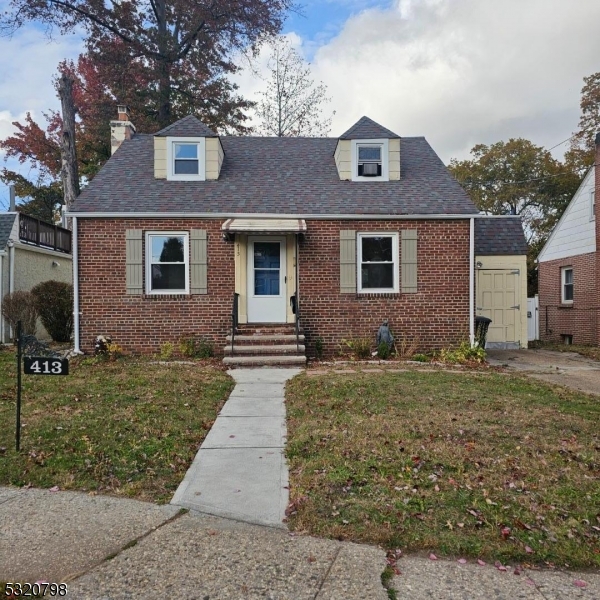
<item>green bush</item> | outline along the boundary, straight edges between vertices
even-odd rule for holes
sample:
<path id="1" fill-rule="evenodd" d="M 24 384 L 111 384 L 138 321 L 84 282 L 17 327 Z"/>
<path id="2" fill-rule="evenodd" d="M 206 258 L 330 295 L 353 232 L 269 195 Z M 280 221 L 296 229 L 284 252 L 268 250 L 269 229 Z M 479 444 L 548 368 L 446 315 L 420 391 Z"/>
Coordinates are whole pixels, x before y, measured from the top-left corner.
<path id="1" fill-rule="evenodd" d="M 377 349 L 377 354 L 379 359 L 385 360 L 390 357 L 391 352 L 391 348 L 389 344 L 383 341 L 379 344 L 379 345 Z"/>
<path id="2" fill-rule="evenodd" d="M 315 341 L 315 351 L 316 357 L 319 361 L 323 358 L 324 346 L 324 341 L 322 337 L 317 337 Z"/>
<path id="3" fill-rule="evenodd" d="M 195 337 L 187 337 L 181 339 L 179 346 L 181 354 L 185 357 L 206 359 L 214 356 L 214 346 L 211 341 L 203 337 L 193 338 Z"/>
<path id="4" fill-rule="evenodd" d="M 36 323 L 38 314 L 32 294 L 27 291 L 17 291 L 10 294 L 6 294 L 2 301 L 2 315 L 5 317 L 13 331 L 13 335 L 16 335 L 16 329 L 19 319 L 22 323 L 22 329 L 24 334 L 31 335 L 35 335 L 36 331 Z"/>
<path id="5" fill-rule="evenodd" d="M 468 341 L 463 341 L 458 348 L 452 350 L 444 349 L 441 350 L 438 358 L 443 362 L 452 363 L 461 363 L 476 362 L 481 363 L 485 361 L 486 355 L 485 349 L 478 345 L 471 346 Z"/>
<path id="6" fill-rule="evenodd" d="M 349 340 L 343 339 L 341 343 L 348 347 L 348 348 L 355 357 L 359 359 L 365 359 L 370 358 L 371 354 L 371 340 L 368 338 L 354 338 Z"/>
<path id="7" fill-rule="evenodd" d="M 50 280 L 36 285 L 31 291 L 34 298 L 34 302 L 42 323 L 45 328 L 54 341 L 59 342 L 69 342 L 70 340 L 73 328 L 73 286 L 67 283 Z"/>

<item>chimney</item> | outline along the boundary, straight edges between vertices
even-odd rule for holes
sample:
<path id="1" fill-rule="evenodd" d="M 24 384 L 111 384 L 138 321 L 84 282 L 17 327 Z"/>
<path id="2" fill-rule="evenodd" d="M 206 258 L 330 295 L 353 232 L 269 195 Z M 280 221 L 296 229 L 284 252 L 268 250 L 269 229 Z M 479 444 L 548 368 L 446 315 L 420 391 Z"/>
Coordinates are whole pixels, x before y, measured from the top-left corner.
<path id="1" fill-rule="evenodd" d="M 10 184 L 9 187 L 9 197 L 10 201 L 9 210 L 11 212 L 16 212 L 16 208 L 15 189 L 14 184 Z"/>
<path id="2" fill-rule="evenodd" d="M 130 140 L 135 135 L 136 129 L 129 119 L 129 111 L 126 105 L 118 105 L 117 108 L 118 113 L 117 120 L 110 120 L 111 134 L 111 155 L 113 155 L 120 146 L 124 140 Z"/>

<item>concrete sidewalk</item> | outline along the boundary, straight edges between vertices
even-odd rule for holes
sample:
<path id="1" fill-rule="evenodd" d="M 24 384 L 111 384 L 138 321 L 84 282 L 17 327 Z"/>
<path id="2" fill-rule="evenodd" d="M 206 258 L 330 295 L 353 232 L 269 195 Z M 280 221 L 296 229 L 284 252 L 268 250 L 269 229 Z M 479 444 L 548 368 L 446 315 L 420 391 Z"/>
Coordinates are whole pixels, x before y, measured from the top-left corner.
<path id="1" fill-rule="evenodd" d="M 201 446 L 192 464 L 172 499 L 171 504 L 209 514 L 256 524 L 282 527 L 289 496 L 288 487 L 288 472 L 284 451 L 286 434 L 285 403 L 285 382 L 300 372 L 300 369 L 263 368 L 259 369 L 238 369 L 227 371 L 236 381 L 235 387 Z"/>
<path id="2" fill-rule="evenodd" d="M 385 600 L 387 596 L 379 579 L 385 565 L 385 554 L 374 547 L 292 535 L 283 529 L 257 526 L 196 513 L 188 513 L 172 506 L 158 506 L 133 500 L 96 496 L 73 492 L 53 492 L 33 489 L 23 490 L 0 488 L 0 582 L 68 582 L 68 598 L 96 600 L 163 599 L 167 598 L 225 600 L 255 599 L 300 600 Z"/>
<path id="3" fill-rule="evenodd" d="M 0 488 L 0 581 L 34 582 L 39 580 L 68 583 L 68 599 L 115 600 L 176 598 L 222 600 L 386 600 L 387 596 L 379 578 L 385 566 L 385 553 L 376 547 L 293 535 L 281 529 L 251 525 L 192 512 L 184 514 L 175 507 L 75 492 L 50 492 L 46 490 Z M 537 570 L 525 570 L 517 577 L 510 568 L 504 573 L 491 566 L 480 567 L 471 560 L 468 564 L 417 557 L 403 557 L 397 563 L 401 574 L 392 582 L 401 600 L 504 600 L 527 599 L 535 600 L 600 599 L 600 574 Z"/>

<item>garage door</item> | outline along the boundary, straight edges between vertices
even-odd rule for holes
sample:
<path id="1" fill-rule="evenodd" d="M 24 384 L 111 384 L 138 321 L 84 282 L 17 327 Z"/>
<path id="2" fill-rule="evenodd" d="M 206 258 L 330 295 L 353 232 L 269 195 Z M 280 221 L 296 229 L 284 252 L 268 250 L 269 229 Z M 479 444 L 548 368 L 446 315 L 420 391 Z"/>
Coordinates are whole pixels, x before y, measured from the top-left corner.
<path id="1" fill-rule="evenodd" d="M 477 315 L 493 319 L 488 331 L 487 342 L 487 347 L 506 348 L 518 348 L 520 344 L 520 308 L 519 304 L 520 292 L 519 288 L 520 274 L 518 270 L 501 270 L 479 269 L 477 280 Z"/>

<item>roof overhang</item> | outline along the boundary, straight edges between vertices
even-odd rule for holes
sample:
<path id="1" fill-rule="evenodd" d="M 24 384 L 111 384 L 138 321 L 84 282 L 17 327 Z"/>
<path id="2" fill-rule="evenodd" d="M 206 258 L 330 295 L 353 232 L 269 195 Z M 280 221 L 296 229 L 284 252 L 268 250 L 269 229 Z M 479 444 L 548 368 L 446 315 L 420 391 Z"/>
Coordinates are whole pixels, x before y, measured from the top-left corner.
<path id="1" fill-rule="evenodd" d="M 222 227 L 225 236 L 231 237 L 236 233 L 245 233 L 267 235 L 286 234 L 290 233 L 301 234 L 305 234 L 307 227 L 305 219 L 272 219 L 232 218 L 226 220 Z"/>

